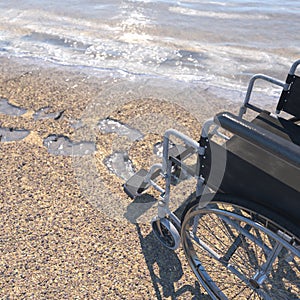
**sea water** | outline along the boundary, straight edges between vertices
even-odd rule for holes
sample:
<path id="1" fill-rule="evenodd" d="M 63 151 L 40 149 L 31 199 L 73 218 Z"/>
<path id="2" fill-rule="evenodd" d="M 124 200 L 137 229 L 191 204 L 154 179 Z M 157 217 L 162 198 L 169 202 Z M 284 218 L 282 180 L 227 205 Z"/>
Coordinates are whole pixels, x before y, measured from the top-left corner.
<path id="1" fill-rule="evenodd" d="M 281 75 L 287 73 L 291 63 L 300 57 L 300 20 L 300 1 L 283 1 L 275 0 L 255 1 L 251 0 L 215 1 L 199 1 L 191 0 L 179 1 L 157 0 L 112 0 L 108 1 L 94 0 L 12 0 L 0 2 L 0 56 L 27 57 L 62 65 L 84 68 L 93 72 L 106 72 L 115 76 L 154 76 L 165 81 L 172 80 L 199 84 L 221 88 L 225 96 L 231 98 L 231 91 L 243 88 L 254 73 L 265 73 L 283 79 Z"/>
<path id="2" fill-rule="evenodd" d="M 250 77 L 255 73 L 265 73 L 284 80 L 292 62 L 300 57 L 300 21 L 300 1 L 264 0 L 201 1 L 191 0 L 180 1 L 160 0 L 18 0 L 0 1 L 0 56 L 26 58 L 45 65 L 54 64 L 62 68 L 67 66 L 95 76 L 103 92 L 87 106 L 80 120 L 69 120 L 71 125 L 76 131 L 76 140 L 54 132 L 44 139 L 44 145 L 51 154 L 73 156 L 73 164 L 81 191 L 89 201 L 104 213 L 119 220 L 125 217 L 132 222 L 147 222 L 157 214 L 156 202 L 145 197 L 145 202 L 134 201 L 128 205 L 128 199 L 124 199 L 117 193 L 113 193 L 110 181 L 102 171 L 93 155 L 98 148 L 96 136 L 102 133 L 102 141 L 108 139 L 107 147 L 96 153 L 109 170 L 123 180 L 128 179 L 137 169 L 135 164 L 141 157 L 134 150 L 140 140 L 161 136 L 165 130 L 171 127 L 189 135 L 190 123 L 174 116 L 174 109 L 180 105 L 183 110 L 178 109 L 178 116 L 189 114 L 191 121 L 197 119 L 202 123 L 206 117 L 212 117 L 221 101 L 241 101 Z M 107 117 L 113 112 L 121 111 L 124 104 L 133 104 L 133 110 L 140 101 L 151 98 L 162 104 L 162 110 L 137 114 L 131 111 L 125 124 Z M 182 192 L 179 185 L 172 197 L 171 210 L 176 209 L 190 192 L 194 191 L 194 185 L 185 185 Z M 1 141 L 24 139 L 30 132 L 0 128 Z M 62 112 L 53 115 L 49 109 L 41 107 L 35 114 L 35 118 L 60 118 Z M 262 99 L 273 98 L 273 88 L 262 87 L 258 94 L 264 94 Z M 150 165 L 157 160 L 155 156 L 142 157 Z M 14 109 L 4 98 L 3 107 L 4 111 Z M 155 153 L 160 154 L 159 144 L 156 145 Z M 171 114 L 166 114 L 163 109 L 171 109 Z M 110 86 L 104 88 L 107 77 Z M 93 141 L 87 140 L 92 135 Z"/>

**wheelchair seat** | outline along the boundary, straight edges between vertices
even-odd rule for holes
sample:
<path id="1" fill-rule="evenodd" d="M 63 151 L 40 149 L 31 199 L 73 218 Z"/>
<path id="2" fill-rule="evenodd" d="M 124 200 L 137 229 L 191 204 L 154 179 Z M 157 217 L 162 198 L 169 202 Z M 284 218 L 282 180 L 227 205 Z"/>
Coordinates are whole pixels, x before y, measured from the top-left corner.
<path id="1" fill-rule="evenodd" d="M 247 200 L 255 202 L 272 210 L 285 217 L 293 223 L 293 225 L 285 224 L 279 224 L 284 227 L 291 226 L 290 230 L 300 237 L 300 224 L 299 211 L 300 201 L 299 197 L 300 187 L 300 166 L 293 164 L 240 137 L 235 135 L 225 144 L 227 158 L 226 167 L 220 189 L 223 193 L 236 195 Z M 263 110 L 252 122 L 252 123 L 271 132 L 288 141 L 300 146 L 300 126 L 291 121 L 278 117 L 274 117 L 269 113 Z M 221 151 L 221 149 L 215 149 L 220 145 L 211 144 L 215 152 Z M 215 180 L 212 175 L 210 185 Z"/>
<path id="2" fill-rule="evenodd" d="M 294 143 L 295 144 L 300 146 L 300 126 L 295 123 L 291 120 L 287 120 L 278 116 L 272 116 L 269 112 L 265 111 L 262 111 L 252 122 L 255 124 L 279 136 Z"/>

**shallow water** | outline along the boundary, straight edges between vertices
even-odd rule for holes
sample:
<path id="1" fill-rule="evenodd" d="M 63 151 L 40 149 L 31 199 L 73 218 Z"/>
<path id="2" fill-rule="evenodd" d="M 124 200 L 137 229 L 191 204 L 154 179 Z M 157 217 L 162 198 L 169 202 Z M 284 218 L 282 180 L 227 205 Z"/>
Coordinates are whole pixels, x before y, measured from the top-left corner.
<path id="1" fill-rule="evenodd" d="M 4 98 L 0 98 L 0 113 L 3 114 L 11 116 L 20 116 L 26 113 L 27 111 L 26 109 L 19 107 L 16 106 L 10 103 L 9 102 L 8 100 Z"/>
<path id="2" fill-rule="evenodd" d="M 0 142 L 4 142 L 19 141 L 23 139 L 29 135 L 30 131 L 23 129 L 17 129 L 0 127 Z"/>
<path id="3" fill-rule="evenodd" d="M 115 120 L 109 118 L 105 118 L 107 119 L 100 120 L 98 124 L 98 126 L 101 132 L 105 134 L 111 133 L 115 133 L 119 135 L 120 136 L 126 136 L 129 140 L 133 141 L 137 141 L 143 139 L 143 135 L 140 131 L 125 124 L 123 124 Z"/>
<path id="4" fill-rule="evenodd" d="M 43 107 L 34 113 L 33 116 L 34 120 L 51 119 L 58 120 L 62 117 L 63 113 L 63 111 L 53 112 L 51 112 L 51 107 Z"/>
<path id="5" fill-rule="evenodd" d="M 132 176 L 134 175 L 135 171 L 135 170 L 130 159 L 129 158 L 128 153 L 123 151 L 116 151 L 104 159 L 104 163 L 109 170 L 120 178 L 126 181 L 127 180 Z"/>
<path id="6" fill-rule="evenodd" d="M 81 156 L 94 154 L 96 150 L 96 145 L 92 142 L 88 142 L 84 141 L 80 142 L 74 142 L 72 141 L 67 137 L 64 136 L 53 134 L 45 138 L 43 142 L 44 146 L 47 148 L 48 152 L 54 155 L 73 156 Z"/>
<path id="7" fill-rule="evenodd" d="M 109 76 L 152 76 L 159 77 L 163 80 L 176 80 L 193 82 L 235 90 L 245 86 L 252 73 L 266 73 L 284 80 L 291 62 L 300 57 L 299 52 L 300 40 L 299 33 L 300 25 L 298 21 L 300 10 L 300 1 L 262 1 L 207 1 L 127 0 L 97 1 L 93 0 L 81 1 L 67 0 L 63 1 L 29 0 L 18 1 L 14 0 L 0 2 L 1 20 L 0 55 L 10 56 L 29 57 L 77 67 L 84 67 L 91 72 L 105 71 Z M 270 94 L 270 89 L 262 89 Z M 226 97 L 231 98 L 230 92 Z"/>

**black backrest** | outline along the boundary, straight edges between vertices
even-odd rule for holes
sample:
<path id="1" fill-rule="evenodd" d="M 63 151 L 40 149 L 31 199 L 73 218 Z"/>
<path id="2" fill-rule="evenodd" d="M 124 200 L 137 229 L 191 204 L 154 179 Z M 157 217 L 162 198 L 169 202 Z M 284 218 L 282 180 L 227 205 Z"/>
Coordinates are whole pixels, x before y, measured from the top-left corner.
<path id="1" fill-rule="evenodd" d="M 286 81 L 289 85 L 289 89 L 287 90 L 283 90 L 282 94 L 281 94 L 277 108 L 278 111 L 284 111 L 296 117 L 296 118 L 300 118 L 300 77 L 296 75 L 294 75 L 288 74 Z"/>

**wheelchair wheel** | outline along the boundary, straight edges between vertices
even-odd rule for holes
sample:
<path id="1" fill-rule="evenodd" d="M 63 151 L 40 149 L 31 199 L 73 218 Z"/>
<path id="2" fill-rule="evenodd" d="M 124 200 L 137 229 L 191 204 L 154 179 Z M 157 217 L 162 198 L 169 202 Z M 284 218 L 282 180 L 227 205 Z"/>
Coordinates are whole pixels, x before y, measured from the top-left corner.
<path id="1" fill-rule="evenodd" d="M 180 243 L 180 237 L 179 233 L 176 228 L 171 221 L 165 218 L 160 219 L 158 218 L 154 218 L 151 223 L 152 224 L 152 228 L 155 235 L 162 244 L 167 248 L 174 250 L 178 248 Z"/>
<path id="2" fill-rule="evenodd" d="M 280 227 L 272 220 L 276 219 L 276 215 L 259 205 L 252 203 L 251 209 L 240 199 L 232 198 L 227 195 L 216 195 L 212 201 L 204 208 L 198 209 L 198 201 L 190 204 L 185 214 L 181 231 L 182 244 L 189 263 L 199 281 L 213 299 L 299 299 L 300 291 L 300 248 L 299 239 Z"/>

